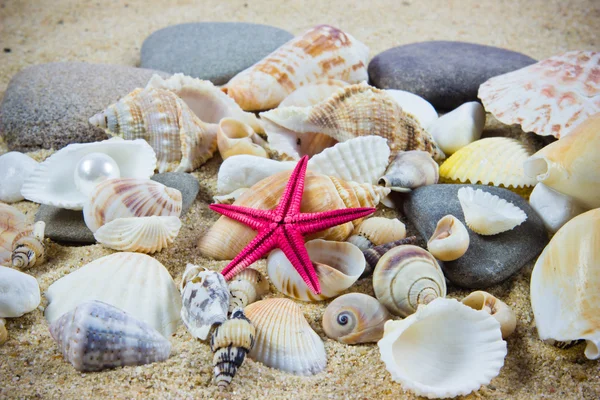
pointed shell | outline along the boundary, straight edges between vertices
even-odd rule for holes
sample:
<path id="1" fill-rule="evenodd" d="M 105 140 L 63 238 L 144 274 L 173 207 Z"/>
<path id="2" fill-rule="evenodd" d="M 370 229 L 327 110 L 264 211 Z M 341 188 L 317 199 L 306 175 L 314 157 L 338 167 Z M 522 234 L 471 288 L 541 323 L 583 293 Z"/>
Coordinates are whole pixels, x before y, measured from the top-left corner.
<path id="1" fill-rule="evenodd" d="M 394 191 L 403 192 L 407 192 L 415 188 L 428 185 L 437 184 L 439 177 L 439 166 L 427 152 L 416 150 L 411 151 L 399 152 L 389 165 L 384 175 L 379 180 L 379 185 L 389 187 Z"/>
<path id="2" fill-rule="evenodd" d="M 385 325 L 384 337 L 378 342 L 381 358 L 394 381 L 401 383 L 404 389 L 429 398 L 445 398 L 466 395 L 488 383 L 498 375 L 503 365 L 507 350 L 506 342 L 502 340 L 498 322 L 488 314 L 476 311 L 452 299 L 438 298 L 426 306 L 420 307 L 416 313 L 400 321 L 388 321 Z"/>
<path id="3" fill-rule="evenodd" d="M 406 237 L 406 227 L 401 221 L 395 218 L 373 217 L 366 219 L 356 228 L 354 234 L 347 240 L 363 251 L 369 248 L 396 241 Z"/>
<path id="4" fill-rule="evenodd" d="M 217 133 L 217 143 L 219 151 L 223 160 L 235 155 L 252 155 L 260 157 L 268 158 L 266 150 L 259 145 L 253 142 L 253 137 L 256 135 L 253 129 L 248 125 L 231 118 L 224 118 L 219 123 Z"/>
<path id="5" fill-rule="evenodd" d="M 269 282 L 260 272 L 253 268 L 247 268 L 238 273 L 230 280 L 228 284 L 230 294 L 229 313 L 233 312 L 237 308 L 244 308 L 248 305 L 258 300 L 269 291 Z"/>
<path id="6" fill-rule="evenodd" d="M 0 204 L 0 265 L 5 265 L 9 263 L 12 257 L 13 245 L 16 237 L 28 229 L 25 215 L 14 207 L 1 203 Z"/>
<path id="7" fill-rule="evenodd" d="M 541 218 L 547 230 L 552 233 L 557 232 L 563 225 L 574 217 L 586 211 L 586 207 L 581 207 L 574 198 L 568 196 L 548 187 L 540 182 L 534 188 L 529 198 L 529 204 Z"/>
<path id="8" fill-rule="evenodd" d="M 467 251 L 470 241 L 468 232 L 466 228 L 459 219 L 451 215 L 446 215 L 439 220 L 435 230 L 431 237 L 427 243 L 427 250 L 437 259 L 443 261 L 453 261 L 463 256 Z"/>
<path id="9" fill-rule="evenodd" d="M 164 266 L 152 257 L 138 253 L 121 252 L 100 258 L 86 265 L 56 281 L 48 288 L 46 294 L 49 304 L 45 310 L 45 316 L 50 324 L 82 302 L 89 300 L 97 300 L 107 303 L 128 313 L 135 318 L 150 325 L 164 336 L 168 337 L 175 332 L 180 321 L 181 299 L 174 281 Z"/>
<path id="10" fill-rule="evenodd" d="M 34 277 L 11 268 L 0 266 L 0 318 L 12 318 L 19 317 L 36 309 L 39 305 L 41 301 L 39 284 Z"/>
<path id="11" fill-rule="evenodd" d="M 503 340 L 504 339 L 511 335 L 516 328 L 517 319 L 514 312 L 508 305 L 489 293 L 484 291 L 476 291 L 471 293 L 466 297 L 462 299 L 462 303 L 474 309 L 486 312 L 494 317 L 499 322 L 502 335 Z"/>
<path id="12" fill-rule="evenodd" d="M 45 246 L 43 240 L 44 238 L 45 222 L 41 221 L 37 221 L 34 225 L 19 234 L 13 239 L 11 260 L 13 268 L 26 269 L 42 264 L 45 258 Z"/>
<path id="13" fill-rule="evenodd" d="M 328 79 L 324 80 L 321 80 L 311 84 L 300 87 L 286 97 L 277 107 L 285 107 L 292 106 L 305 107 L 314 105 L 331 96 L 341 88 L 349 86 L 349 83 L 335 79 Z"/>
<path id="14" fill-rule="evenodd" d="M 470 187 L 463 187 L 458 190 L 457 195 L 460 202 L 467 226 L 475 232 L 481 235 L 493 235 L 513 229 L 525 221 L 527 216 L 523 210 L 511 203 L 497 196 L 479 189 L 475 190 Z"/>
<path id="15" fill-rule="evenodd" d="M 311 375 L 319 373 L 325 369 L 327 362 L 324 345 L 320 337 L 310 326 L 304 317 L 299 306 L 289 299 L 273 298 L 253 303 L 246 307 L 245 314 L 252 322 L 256 329 L 256 343 L 250 354 L 251 358 L 273 368 L 299 375 Z"/>
<path id="16" fill-rule="evenodd" d="M 427 127 L 436 142 L 446 155 L 450 155 L 473 142 L 480 139 L 485 125 L 486 117 L 485 111 L 479 102 L 468 102 L 439 118 L 432 124 Z"/>

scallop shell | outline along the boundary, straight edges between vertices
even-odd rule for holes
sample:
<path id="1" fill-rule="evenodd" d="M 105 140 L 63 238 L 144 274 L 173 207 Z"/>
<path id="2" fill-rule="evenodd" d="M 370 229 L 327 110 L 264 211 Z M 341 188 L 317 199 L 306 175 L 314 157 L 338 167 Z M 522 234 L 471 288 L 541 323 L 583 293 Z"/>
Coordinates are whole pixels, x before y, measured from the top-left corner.
<path id="1" fill-rule="evenodd" d="M 127 139 L 145 139 L 156 152 L 157 162 L 156 168 L 161 172 L 189 172 L 196 169 L 207 161 L 213 154 L 217 147 L 217 125 L 204 123 L 194 113 L 179 97 L 170 91 L 149 87 L 145 89 L 138 88 L 103 111 L 95 115 L 89 119 L 90 124 L 106 130 L 109 134 Z"/>
<path id="2" fill-rule="evenodd" d="M 21 193 L 26 199 L 37 203 L 75 210 L 82 210 L 87 197 L 75 186 L 74 171 L 81 158 L 91 153 L 103 153 L 113 158 L 119 167 L 121 178 L 131 178 L 146 179 L 153 175 L 156 164 L 156 156 L 153 149 L 142 139 L 127 141 L 116 137 L 105 141 L 82 144 L 70 144 L 52 155 L 39 165 L 25 181 Z"/>
<path id="3" fill-rule="evenodd" d="M 439 220 L 435 230 L 431 237 L 427 243 L 427 250 L 437 259 L 443 261 L 453 261 L 463 256 L 466 252 L 469 246 L 470 242 L 468 231 L 461 221 L 452 215 L 446 215 Z"/>
<path id="4" fill-rule="evenodd" d="M 16 236 L 27 230 L 26 216 L 15 208 L 6 204 L 0 203 L 0 266 L 10 262 L 12 256 L 13 244 Z"/>
<path id="5" fill-rule="evenodd" d="M 269 283 L 263 275 L 258 271 L 252 268 L 246 268 L 238 273 L 230 280 L 228 284 L 230 295 L 229 312 L 231 313 L 237 308 L 244 308 L 248 305 L 256 301 L 269 291 Z"/>
<path id="6" fill-rule="evenodd" d="M 446 155 L 450 155 L 456 152 L 460 149 L 481 138 L 486 120 L 486 113 L 480 103 L 476 102 L 468 102 L 441 117 L 432 124 L 428 126 L 428 129 L 438 145 L 443 150 Z"/>
<path id="7" fill-rule="evenodd" d="M 0 318 L 10 318 L 19 317 L 36 309 L 39 305 L 41 301 L 39 284 L 34 277 L 11 268 L 0 266 Z"/>
<path id="8" fill-rule="evenodd" d="M 577 216 L 565 224 L 553 237 L 536 262 L 531 277 L 531 302 L 539 337 L 543 340 L 552 339 L 563 342 L 580 339 L 585 339 L 587 343 L 585 354 L 588 359 L 600 359 L 600 320 L 600 209 L 595 209 Z"/>
<path id="9" fill-rule="evenodd" d="M 109 248 L 121 251 L 131 251 L 151 254 L 161 250 L 171 244 L 177 236 L 181 227 L 181 222 L 179 218 L 175 216 L 150 216 L 144 217 L 118 218 L 101 226 L 94 234 L 95 239 L 100 243 Z"/>
<path id="10" fill-rule="evenodd" d="M 267 259 L 267 272 L 272 283 L 282 293 L 293 298 L 305 301 L 320 301 L 336 296 L 354 284 L 361 275 L 365 267 L 365 260 L 361 251 L 353 244 L 346 242 L 336 242 L 317 239 L 306 242 L 306 249 L 316 271 L 321 288 L 321 294 L 314 294 L 308 287 L 300 275 L 280 249 L 272 250 Z"/>
<path id="11" fill-rule="evenodd" d="M 440 267 L 434 257 L 424 249 L 413 245 L 401 245 L 390 250 L 381 257 L 373 273 L 373 286 L 377 299 L 393 314 L 405 317 L 415 312 L 420 304 L 427 304 L 437 298 L 446 296 L 446 285 L 445 278 Z"/>
<path id="12" fill-rule="evenodd" d="M 529 198 L 529 204 L 541 218 L 547 230 L 552 233 L 556 232 L 567 222 L 576 216 L 587 210 L 578 204 L 572 197 L 565 195 L 550 188 L 542 183 L 538 183 L 534 188 Z"/>
<path id="13" fill-rule="evenodd" d="M 266 150 L 252 140 L 256 135 L 250 126 L 234 119 L 228 118 L 224 118 L 219 123 L 217 134 L 217 142 L 219 151 L 223 160 L 235 155 L 252 155 L 265 158 L 268 158 Z"/>
<path id="14" fill-rule="evenodd" d="M 22 186 L 25 181 L 37 167 L 39 163 L 26 155 L 19 152 L 13 151 L 0 155 L 0 201 L 7 203 L 14 203 L 24 199 L 21 193 Z"/>
<path id="15" fill-rule="evenodd" d="M 348 293 L 337 298 L 328 305 L 323 315 L 322 323 L 325 334 L 329 337 L 345 344 L 353 344 L 375 342 L 382 338 L 384 329 L 384 325 L 386 321 L 392 318 L 391 313 L 373 297 L 360 293 Z"/>
<path id="16" fill-rule="evenodd" d="M 383 176 L 379 180 L 379 185 L 390 187 L 393 191 L 402 192 L 407 192 L 418 187 L 435 184 L 439 181 L 439 166 L 433 159 L 430 154 L 424 151 L 414 150 L 413 151 L 399 152 L 389 165 Z"/>
<path id="17" fill-rule="evenodd" d="M 339 79 L 346 82 L 353 83 L 368 80 L 367 67 L 369 48 L 350 35 L 336 28 L 326 25 L 319 25 L 286 43 L 257 63 L 233 77 L 225 86 L 228 95 L 234 99 L 244 110 L 250 111 L 270 109 L 276 107 L 290 94 L 300 87 L 325 79 Z"/>
<path id="18" fill-rule="evenodd" d="M 395 218 L 372 217 L 365 220 L 356 228 L 354 233 L 348 240 L 348 242 L 352 243 L 358 247 L 361 251 L 367 250 L 369 248 L 403 239 L 406 237 L 406 227 L 401 221 Z"/>
<path id="19" fill-rule="evenodd" d="M 49 323 L 53 323 L 64 314 L 83 302 L 89 300 L 98 300 L 119 308 L 139 320 L 146 323 L 167 337 L 175 332 L 180 321 L 181 300 L 175 283 L 166 269 L 161 263 L 149 256 L 139 253 L 121 252 L 100 258 L 63 277 L 50 285 L 46 293 L 49 304 L 45 310 L 45 316 Z"/>
<path id="20" fill-rule="evenodd" d="M 479 189 L 475 190 L 470 187 L 463 187 L 458 190 L 457 195 L 468 227 L 475 232 L 481 235 L 493 235 L 513 229 L 525 221 L 528 217 L 523 210 L 511 203 L 497 196 Z"/>
<path id="21" fill-rule="evenodd" d="M 0 346 L 2 346 L 8 339 L 8 334 L 5 324 L 6 326 L 6 320 L 2 318 L 0 318 Z"/>
<path id="22" fill-rule="evenodd" d="M 478 183 L 517 188 L 536 185 L 536 180 L 526 176 L 523 169 L 523 164 L 533 153 L 523 144 L 515 139 L 503 137 L 493 137 L 476 141 L 462 148 L 452 155 L 440 166 L 439 173 L 441 177 L 462 182 Z"/>
<path id="23" fill-rule="evenodd" d="M 146 179 L 123 178 L 107 180 L 97 185 L 84 205 L 83 214 L 86 225 L 94 233 L 102 226 L 119 218 L 155 216 L 180 216 L 182 207 L 182 196 L 179 190 L 167 187 L 159 182 Z"/>
<path id="24" fill-rule="evenodd" d="M 80 304 L 50 325 L 50 332 L 53 338 L 58 344 L 64 358 L 72 364 L 77 371 L 96 371 L 123 366 L 142 365 L 165 360 L 170 356 L 171 344 L 160 333 L 146 323 L 139 321 L 127 313 L 109 304 L 99 301 L 87 301 Z"/>
<path id="25" fill-rule="evenodd" d="M 304 317 L 298 305 L 289 299 L 273 298 L 253 303 L 246 307 L 245 313 L 255 326 L 257 335 L 255 345 L 249 354 L 251 358 L 264 364 L 269 367 L 274 368 L 297 375 L 311 375 L 319 373 L 325 369 L 327 362 L 324 345 L 318 334 L 312 329 Z"/>
<path id="26" fill-rule="evenodd" d="M 507 350 L 506 342 L 502 340 L 498 322 L 489 314 L 476 311 L 453 299 L 438 298 L 426 306 L 420 307 L 416 313 L 400 321 L 386 321 L 383 339 L 378 342 L 381 358 L 394 381 L 401 383 L 404 389 L 429 398 L 446 398 L 469 394 L 487 384 L 498 375 L 503 365 Z"/>
<path id="27" fill-rule="evenodd" d="M 597 77 L 600 72 L 600 52 L 584 51 L 571 51 L 539 62 L 513 72 L 491 78 L 480 86 L 478 96 L 482 101 L 486 110 L 490 112 L 500 121 L 508 125 L 520 124 L 524 131 L 546 136 L 551 135 L 560 138 L 567 136 L 590 116 L 600 112 L 600 88 Z"/>
<path id="28" fill-rule="evenodd" d="M 350 85 L 349 83 L 335 79 L 325 79 L 327 80 L 322 80 L 300 87 L 286 97 L 277 107 L 285 107 L 292 106 L 305 107 L 314 105 L 329 97 L 339 90 L 339 89 Z"/>
<path id="29" fill-rule="evenodd" d="M 44 238 L 45 222 L 41 221 L 37 221 L 34 225 L 18 234 L 13 241 L 11 258 L 13 267 L 23 269 L 27 269 L 40 264 L 45 260 L 45 246 L 43 240 Z"/>
<path id="30" fill-rule="evenodd" d="M 401 245 L 414 245 L 418 242 L 416 236 L 411 236 L 395 241 L 372 247 L 363 251 L 363 255 L 365 256 L 366 263 L 365 270 L 361 278 L 363 278 L 372 275 L 375 268 L 381 257 L 390 250 Z"/>
<path id="31" fill-rule="evenodd" d="M 438 114 L 434 107 L 425 99 L 413 93 L 407 91 L 392 89 L 387 89 L 384 91 L 395 100 L 405 113 L 409 114 L 418 121 L 421 126 L 428 129 L 428 127 L 438 119 Z"/>
<path id="32" fill-rule="evenodd" d="M 466 297 L 462 299 L 462 303 L 476 310 L 483 311 L 493 316 L 499 322 L 503 340 L 504 339 L 511 335 L 516 328 L 516 324 L 517 322 L 515 313 L 508 305 L 487 292 L 483 291 L 476 291 L 471 293 Z"/>

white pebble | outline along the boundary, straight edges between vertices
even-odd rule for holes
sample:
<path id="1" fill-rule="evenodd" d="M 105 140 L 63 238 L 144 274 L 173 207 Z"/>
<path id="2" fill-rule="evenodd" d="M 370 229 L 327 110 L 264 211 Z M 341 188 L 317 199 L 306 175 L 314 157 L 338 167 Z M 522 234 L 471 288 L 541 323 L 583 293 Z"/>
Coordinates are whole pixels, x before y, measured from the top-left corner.
<path id="1" fill-rule="evenodd" d="M 570 197 L 554 190 L 539 182 L 534 188 L 530 196 L 529 203 L 541 218 L 547 230 L 552 233 L 557 232 L 566 222 L 587 210 L 581 207 Z"/>
<path id="2" fill-rule="evenodd" d="M 438 145 L 447 156 L 452 154 L 461 148 L 475 141 L 480 139 L 485 125 L 485 120 L 486 116 L 483 107 L 477 102 L 468 102 L 441 117 L 428 127 L 429 131 Z"/>
<path id="3" fill-rule="evenodd" d="M 389 89 L 385 90 L 402 108 L 404 112 L 408 113 L 415 117 L 423 128 L 426 128 L 438 119 L 438 115 L 434 107 L 427 101 L 418 95 L 402 90 Z"/>
<path id="4" fill-rule="evenodd" d="M 34 277 L 11 268 L 0 266 L 0 318 L 8 318 L 19 317 L 26 313 L 30 312 L 37 308 L 41 301 L 39 284 Z"/>
<path id="5" fill-rule="evenodd" d="M 17 152 L 10 152 L 0 156 L 0 201 L 11 203 L 17 202 L 25 199 L 21 194 L 21 188 L 24 182 L 38 165 L 36 161 L 24 154 Z"/>

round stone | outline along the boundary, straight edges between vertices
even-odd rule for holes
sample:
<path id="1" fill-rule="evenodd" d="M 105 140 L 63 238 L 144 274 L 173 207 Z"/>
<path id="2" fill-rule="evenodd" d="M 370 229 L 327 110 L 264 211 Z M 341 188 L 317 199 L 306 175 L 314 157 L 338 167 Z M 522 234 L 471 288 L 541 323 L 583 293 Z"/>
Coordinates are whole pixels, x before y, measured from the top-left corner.
<path id="1" fill-rule="evenodd" d="M 86 195 L 89 195 L 95 186 L 105 180 L 119 178 L 120 176 L 120 170 L 118 165 L 114 159 L 103 153 L 90 153 L 83 157 L 78 163 L 74 172 L 74 178 L 76 186 L 80 192 Z"/>

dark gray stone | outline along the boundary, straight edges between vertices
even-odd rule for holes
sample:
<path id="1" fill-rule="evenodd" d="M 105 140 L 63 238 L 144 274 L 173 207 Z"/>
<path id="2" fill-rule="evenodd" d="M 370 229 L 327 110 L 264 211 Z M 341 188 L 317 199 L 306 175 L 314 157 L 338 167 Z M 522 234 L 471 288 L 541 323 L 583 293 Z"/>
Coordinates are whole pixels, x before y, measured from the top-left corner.
<path id="1" fill-rule="evenodd" d="M 37 65 L 22 70 L 12 78 L 6 91 L 0 110 L 0 133 L 5 139 L 10 149 L 26 152 L 44 148 L 57 150 L 71 143 L 84 143 L 107 139 L 104 131 L 89 124 L 88 119 L 137 87 L 143 87 L 156 71 L 117 65 L 93 64 L 77 62 L 62 62 Z M 164 78 L 169 74 L 160 73 Z"/>
<path id="2" fill-rule="evenodd" d="M 197 78 L 209 80 L 218 85 L 225 84 L 238 73 L 259 61 L 286 42 L 293 38 L 293 34 L 281 29 L 264 25 L 245 23 L 222 22 L 218 23 L 190 23 L 171 26 L 152 33 L 143 43 L 141 51 L 141 67 L 155 69 L 172 73 L 181 73 Z"/>
<path id="3" fill-rule="evenodd" d="M 182 194 L 182 216 L 187 213 L 197 196 L 200 189 L 199 181 L 191 174 L 178 172 L 169 172 L 167 173 L 163 173 L 157 174 L 151 177 L 152 180 L 159 182 L 169 187 L 179 190 Z"/>
<path id="4" fill-rule="evenodd" d="M 385 89 L 399 89 L 411 92 L 425 98 L 435 107 L 442 110 L 451 110 L 466 102 L 477 101 L 477 92 L 480 85 L 490 78 L 525 67 L 537 61 L 520 53 L 500 48 L 469 43 L 448 41 L 430 41 L 400 46 L 384 51 L 373 58 L 369 65 L 368 70 L 371 83 L 377 87 Z"/>
<path id="5" fill-rule="evenodd" d="M 440 263 L 445 275 L 454 285 L 467 288 L 482 289 L 503 282 L 518 271 L 541 252 L 548 242 L 548 235 L 541 220 L 525 199 L 515 193 L 503 188 L 479 185 L 464 185 L 436 184 L 416 189 L 403 197 L 403 210 L 408 219 L 413 223 L 420 234 L 426 240 L 431 237 L 439 220 L 444 216 L 449 214 L 453 215 L 464 223 L 464 216 L 456 193 L 461 187 L 468 186 L 491 193 L 511 202 L 523 210 L 527 215 L 527 220 L 512 230 L 490 236 L 479 235 L 467 228 L 470 238 L 470 244 L 466 254 L 455 261 Z"/>

